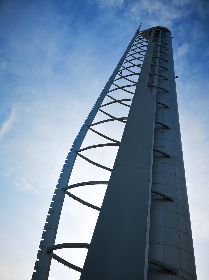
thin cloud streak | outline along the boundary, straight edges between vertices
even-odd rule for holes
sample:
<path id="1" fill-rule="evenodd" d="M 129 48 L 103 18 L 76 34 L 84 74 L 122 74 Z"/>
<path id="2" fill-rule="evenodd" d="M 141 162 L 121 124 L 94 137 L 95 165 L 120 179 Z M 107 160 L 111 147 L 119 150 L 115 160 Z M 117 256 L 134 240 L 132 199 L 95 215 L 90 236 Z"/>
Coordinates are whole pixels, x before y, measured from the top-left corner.
<path id="1" fill-rule="evenodd" d="M 12 109 L 8 117 L 2 124 L 0 128 L 0 142 L 5 136 L 12 128 L 15 122 L 16 118 L 16 112 L 15 108 L 12 108 Z"/>

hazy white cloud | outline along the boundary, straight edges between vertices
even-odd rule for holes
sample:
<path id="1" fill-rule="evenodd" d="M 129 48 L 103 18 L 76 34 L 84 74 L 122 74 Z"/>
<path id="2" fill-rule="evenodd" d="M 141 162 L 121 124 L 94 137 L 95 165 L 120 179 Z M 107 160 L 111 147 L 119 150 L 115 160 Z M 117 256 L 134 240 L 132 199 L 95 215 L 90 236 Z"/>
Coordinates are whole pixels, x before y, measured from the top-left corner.
<path id="1" fill-rule="evenodd" d="M 104 7 L 111 8 L 116 8 L 120 7 L 124 4 L 124 0 L 95 0 L 97 3 L 99 5 L 104 8 Z"/>
<path id="2" fill-rule="evenodd" d="M 129 7 L 129 11 L 131 15 L 135 17 L 136 19 L 140 20 L 140 15 L 144 12 L 146 13 L 145 20 L 150 26 L 160 25 L 164 25 L 170 27 L 174 20 L 184 18 L 188 16 L 194 10 L 202 17 L 208 13 L 208 5 L 206 1 L 180 0 L 169 1 L 157 0 L 158 1 L 152 0 L 140 0 L 138 1 L 133 1 Z"/>
<path id="3" fill-rule="evenodd" d="M 35 189 L 31 183 L 25 178 L 23 177 L 19 177 L 21 178 L 16 178 L 14 182 L 14 184 L 19 190 L 24 191 L 30 191 Z"/>
<path id="4" fill-rule="evenodd" d="M 3 138 L 13 126 L 15 122 L 16 118 L 16 113 L 15 108 L 12 108 L 12 109 L 7 119 L 1 124 L 0 129 L 0 142 Z"/>
<path id="5" fill-rule="evenodd" d="M 175 52 L 175 53 L 174 59 L 182 58 L 186 53 L 187 55 L 187 53 L 189 49 L 189 44 L 187 43 L 183 43 L 183 44 L 179 46 Z"/>
<path id="6" fill-rule="evenodd" d="M 170 26 L 170 25 L 173 21 L 174 20 L 179 18 L 182 16 L 183 10 L 179 9 L 179 8 L 175 3 L 170 1 L 168 2 L 160 0 L 156 1 L 152 0 L 142 0 L 138 1 L 134 1 L 130 6 L 129 9 L 130 15 L 134 17 L 139 21 L 140 19 L 140 15 L 144 12 L 146 13 L 145 20 L 149 25 L 150 26 L 161 25 Z M 184 12 L 185 14 L 185 9 Z"/>
<path id="7" fill-rule="evenodd" d="M 205 211 L 199 211 L 199 214 L 197 209 L 196 208 L 195 215 L 192 215 L 193 219 L 192 222 L 193 230 L 193 234 L 195 242 L 198 246 L 198 241 L 207 241 L 208 243 L 209 225 L 208 221 L 209 219 L 209 213 Z"/>

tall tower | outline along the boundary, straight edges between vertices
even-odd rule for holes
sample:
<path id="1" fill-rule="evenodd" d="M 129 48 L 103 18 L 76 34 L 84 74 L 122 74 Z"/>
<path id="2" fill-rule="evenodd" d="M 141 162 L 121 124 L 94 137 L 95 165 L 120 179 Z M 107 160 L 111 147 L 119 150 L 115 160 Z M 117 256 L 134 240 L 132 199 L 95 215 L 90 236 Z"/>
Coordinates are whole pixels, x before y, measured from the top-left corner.
<path id="1" fill-rule="evenodd" d="M 167 28 L 158 26 L 142 31 L 138 29 L 81 129 L 66 160 L 51 203 L 42 237 L 32 280 L 47 280 L 52 258 L 71 268 L 81 272 L 80 280 L 166 280 L 170 279 L 195 280 L 196 274 L 186 185 L 180 132 L 172 49 L 172 40 L 171 33 Z M 57 230 L 64 200 L 66 194 L 84 205 L 100 211 L 91 242 L 90 244 L 82 243 L 71 243 L 55 244 Z M 69 184 L 72 170 L 77 156 L 96 166 L 110 172 L 110 178 L 106 181 L 92 181 Z M 101 209 L 73 195 L 69 190 L 73 188 L 98 184 L 107 184 L 107 188 Z M 83 151 L 112 146 L 119 146 L 113 169 L 92 160 L 83 154 Z M 54 251 L 63 248 L 87 248 L 88 252 L 83 269 L 57 256 Z M 99 125 L 113 121 L 125 123 L 125 127 L 120 141 L 109 136 L 96 129 Z M 92 131 L 110 142 L 82 147 L 82 143 L 88 131 Z M 116 117 L 103 109 L 116 103 L 131 110 L 123 117 Z M 95 122 L 94 120 L 99 111 L 109 118 Z M 128 94 L 129 98 L 122 97 L 113 95 L 117 93 Z"/>

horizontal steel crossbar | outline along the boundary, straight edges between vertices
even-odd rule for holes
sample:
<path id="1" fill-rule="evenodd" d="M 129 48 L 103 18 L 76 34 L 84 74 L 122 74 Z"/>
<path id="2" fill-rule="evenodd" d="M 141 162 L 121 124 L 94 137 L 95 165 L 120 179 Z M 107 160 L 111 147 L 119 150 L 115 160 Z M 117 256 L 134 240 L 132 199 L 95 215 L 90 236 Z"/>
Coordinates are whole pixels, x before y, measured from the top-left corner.
<path id="1" fill-rule="evenodd" d="M 101 109 L 99 109 L 99 111 L 106 115 L 115 120 L 117 120 L 117 117 L 113 116 L 112 114 L 108 113 L 105 111 Z"/>
<path id="2" fill-rule="evenodd" d="M 107 136 L 104 134 L 100 132 L 99 132 L 91 127 L 89 127 L 90 130 L 100 136 L 106 139 L 116 143 L 120 143 L 120 141 L 114 139 L 109 137 L 110 136 Z"/>
<path id="3" fill-rule="evenodd" d="M 159 67 L 165 70 L 168 70 L 168 68 L 164 66 L 160 65 L 159 66 Z"/>
<path id="4" fill-rule="evenodd" d="M 102 147 L 113 146 L 119 146 L 119 143 L 101 143 L 103 144 L 99 144 L 88 146 L 79 150 L 78 152 L 85 151 L 91 149 Z"/>
<path id="5" fill-rule="evenodd" d="M 170 129 L 170 127 L 163 123 L 159 121 L 156 121 L 156 124 L 158 124 L 162 126 L 162 127 L 166 129 Z"/>
<path id="6" fill-rule="evenodd" d="M 129 55 L 126 56 L 126 58 L 131 57 L 136 57 L 133 55 L 139 55 L 140 58 L 142 56 L 143 58 L 146 52 L 146 50 L 141 49 L 141 51 L 137 51 L 133 50 L 130 51 Z M 138 59 L 138 57 L 135 58 Z"/>
<path id="7" fill-rule="evenodd" d="M 167 195 L 158 191 L 154 190 L 150 191 L 154 194 L 158 195 L 169 201 L 173 202 L 174 200 L 174 199 Z"/>
<path id="8" fill-rule="evenodd" d="M 116 101 L 122 105 L 125 105 L 125 103 L 124 103 L 117 99 L 108 94 L 107 93 L 107 97 L 108 97 L 113 100 Z M 132 101 L 132 99 L 128 100 L 128 99 L 125 101 Z M 131 106 L 127 104 L 126 104 L 127 106 Z"/>
<path id="9" fill-rule="evenodd" d="M 78 155 L 85 160 L 90 163 L 98 167 L 111 172 L 113 170 L 111 168 L 104 166 L 96 162 L 91 160 L 85 156 L 81 154 L 78 152 L 77 151 L 77 155 Z"/>
<path id="10" fill-rule="evenodd" d="M 68 267 L 69 268 L 81 273 L 82 272 L 82 268 L 79 267 L 65 260 L 57 255 L 53 253 L 52 254 L 52 258 L 59 262 L 60 263 Z"/>
<path id="11" fill-rule="evenodd" d="M 67 189 L 65 190 L 70 189 L 82 186 L 93 185 L 101 185 L 99 184 L 104 185 L 102 184 L 107 185 L 109 181 L 85 181 L 87 182 L 82 182 L 74 184 L 71 185 L 66 188 Z"/>
<path id="12" fill-rule="evenodd" d="M 142 59 L 136 59 L 129 60 L 125 59 L 124 62 L 124 64 L 122 65 L 128 64 L 128 63 L 135 67 L 139 67 L 141 64 L 138 63 L 138 64 L 132 62 L 132 61 L 137 60 L 138 61 L 139 60 L 140 62 L 143 61 L 143 57 Z"/>
<path id="13" fill-rule="evenodd" d="M 128 53 L 132 51 L 134 51 L 140 49 L 145 50 L 142 48 L 146 48 L 148 46 L 144 43 L 140 44 L 136 45 L 138 46 L 132 46 L 129 51 Z"/>
<path id="14" fill-rule="evenodd" d="M 118 90 L 122 90 L 128 93 L 133 94 L 135 93 L 126 89 L 127 88 L 135 86 L 133 85 L 118 86 L 117 84 L 113 83 L 113 84 L 116 88 L 113 89 L 108 91 L 108 93 Z"/>
<path id="15" fill-rule="evenodd" d="M 144 55 L 138 56 L 138 57 L 133 54 L 130 54 L 130 56 L 128 56 L 133 58 L 129 59 L 126 58 L 126 61 L 131 62 L 135 60 L 137 60 L 142 61 L 144 57 Z"/>
<path id="16" fill-rule="evenodd" d="M 128 53 L 129 55 L 131 52 L 135 52 L 139 50 L 146 52 L 146 46 L 144 45 L 140 45 L 142 46 L 138 46 L 130 49 Z"/>
<path id="17" fill-rule="evenodd" d="M 121 104 L 122 105 L 130 107 L 131 106 L 122 102 L 125 101 L 132 101 L 132 99 L 116 99 L 110 102 L 105 103 L 105 104 L 100 106 L 100 108 L 103 107 L 117 103 Z"/>
<path id="18" fill-rule="evenodd" d="M 122 69 L 118 74 L 120 77 L 114 80 L 115 81 L 120 80 L 120 79 L 129 77 L 133 76 L 137 76 L 140 74 L 138 73 L 130 74 L 123 76 L 122 73 Z M 121 72 L 121 73 L 120 74 L 120 72 Z"/>
<path id="19" fill-rule="evenodd" d="M 131 76 L 129 75 L 123 76 L 119 74 L 119 78 L 118 78 L 113 81 L 119 81 L 124 79 L 125 80 L 131 83 L 132 83 L 133 87 L 134 86 L 138 83 L 137 82 L 132 80 L 126 77 Z M 133 74 L 132 75 L 133 77 Z"/>
<path id="20" fill-rule="evenodd" d="M 168 93 L 170 92 L 166 89 L 159 86 L 156 88 L 166 93 Z"/>
<path id="21" fill-rule="evenodd" d="M 126 123 L 127 117 L 120 117 L 122 118 L 118 118 L 112 119 L 113 118 L 103 120 L 92 124 L 89 126 L 95 126 L 106 122 L 115 121 L 119 121 L 123 123 Z"/>
<path id="22" fill-rule="evenodd" d="M 137 52 L 132 52 L 134 53 L 128 54 L 130 55 L 126 57 L 127 62 L 128 61 L 138 60 L 142 61 L 140 60 L 143 59 L 145 54 L 140 54 L 142 53 L 138 54 Z M 139 56 L 136 56 L 137 55 Z M 128 59 L 129 58 L 131 59 Z"/>
<path id="23" fill-rule="evenodd" d="M 161 262 L 152 258 L 149 258 L 149 263 L 157 266 L 161 268 L 168 273 L 170 273 L 176 275 L 178 274 L 178 270 L 175 268 L 171 267 L 171 266 Z"/>
<path id="24" fill-rule="evenodd" d="M 154 87 L 157 88 L 158 92 L 159 93 L 163 92 L 164 93 L 168 93 L 170 92 L 166 89 L 162 87 L 154 85 L 150 83 L 148 83 L 149 88 L 150 87 Z M 160 91 L 159 92 L 159 90 L 160 90 Z"/>
<path id="25" fill-rule="evenodd" d="M 158 149 L 154 148 L 153 150 L 158 153 L 162 154 L 163 156 L 167 158 L 171 158 L 171 156 L 167 153 Z"/>
<path id="26" fill-rule="evenodd" d="M 90 203 L 85 201 L 84 200 L 80 198 L 75 195 L 74 195 L 71 193 L 67 191 L 64 192 L 68 195 L 68 196 L 72 198 L 78 202 L 82 204 L 95 210 L 100 211 L 101 208 Z"/>
<path id="27" fill-rule="evenodd" d="M 132 47 L 139 46 L 147 43 L 145 42 L 147 41 L 143 41 L 142 37 L 141 39 L 137 41 L 135 40 L 133 44 L 132 43 Z"/>
<path id="28" fill-rule="evenodd" d="M 158 101 L 157 104 L 161 105 L 165 108 L 169 108 L 170 107 L 166 104 L 162 102 Z"/>
<path id="29" fill-rule="evenodd" d="M 51 247 L 48 251 L 49 253 L 53 251 L 58 249 L 69 248 L 84 248 L 88 249 L 89 248 L 89 244 L 87 243 L 60 243 L 62 244 L 57 244 Z"/>
<path id="30" fill-rule="evenodd" d="M 141 61 L 139 62 L 143 61 L 143 56 L 141 60 L 140 58 L 135 59 L 137 58 L 133 59 L 125 59 L 123 65 L 127 64 L 128 63 L 132 64 L 133 66 L 138 67 L 138 65 L 137 64 L 132 62 L 132 61 L 137 60 Z"/>
<path id="31" fill-rule="evenodd" d="M 130 72 L 131 73 L 138 75 L 140 74 L 136 72 L 135 72 L 132 70 L 129 69 L 134 68 L 136 67 L 134 66 L 129 66 L 125 67 L 124 64 L 121 68 L 121 70 L 125 70 Z M 140 67 L 143 65 L 141 63 L 140 66 L 137 67 Z"/>

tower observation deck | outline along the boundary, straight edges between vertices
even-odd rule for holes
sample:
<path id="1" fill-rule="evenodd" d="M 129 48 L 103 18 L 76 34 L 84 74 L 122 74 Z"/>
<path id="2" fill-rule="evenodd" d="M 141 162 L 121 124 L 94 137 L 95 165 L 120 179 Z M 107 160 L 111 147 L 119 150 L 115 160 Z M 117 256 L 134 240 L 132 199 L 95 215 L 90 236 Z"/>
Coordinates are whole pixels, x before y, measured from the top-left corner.
<path id="1" fill-rule="evenodd" d="M 49 275 L 51 260 L 54 259 L 72 269 L 77 270 L 80 274 L 80 280 L 197 280 L 196 273 L 193 245 L 181 141 L 174 68 L 172 49 L 172 39 L 171 32 L 165 27 L 158 26 L 142 31 L 138 30 L 131 41 L 83 125 L 67 157 L 52 199 L 41 241 L 33 274 L 32 280 L 47 280 Z M 84 243 L 68 243 L 56 244 L 55 241 L 64 199 L 66 195 L 99 213 L 98 218 L 90 244 Z M 100 180 L 82 181 L 71 185 L 71 175 L 77 156 L 98 168 L 108 171 L 110 175 L 108 181 Z M 100 184 L 108 185 L 101 207 L 96 206 L 72 194 L 70 189 L 86 186 Z M 92 151 L 105 147 L 116 147 L 118 151 L 112 168 L 95 161 L 83 154 L 85 150 Z M 84 248 L 88 250 L 83 268 L 73 264 L 55 254 L 55 250 L 64 248 Z M 100 125 L 118 122 L 125 125 L 120 140 L 113 138 L 110 130 L 108 135 L 100 131 Z M 108 142 L 83 147 L 82 144 L 86 136 L 90 131 Z M 128 113 L 124 116 L 116 117 L 105 109 L 116 104 L 126 108 Z M 105 115 L 107 119 L 94 121 L 98 113 Z"/>

